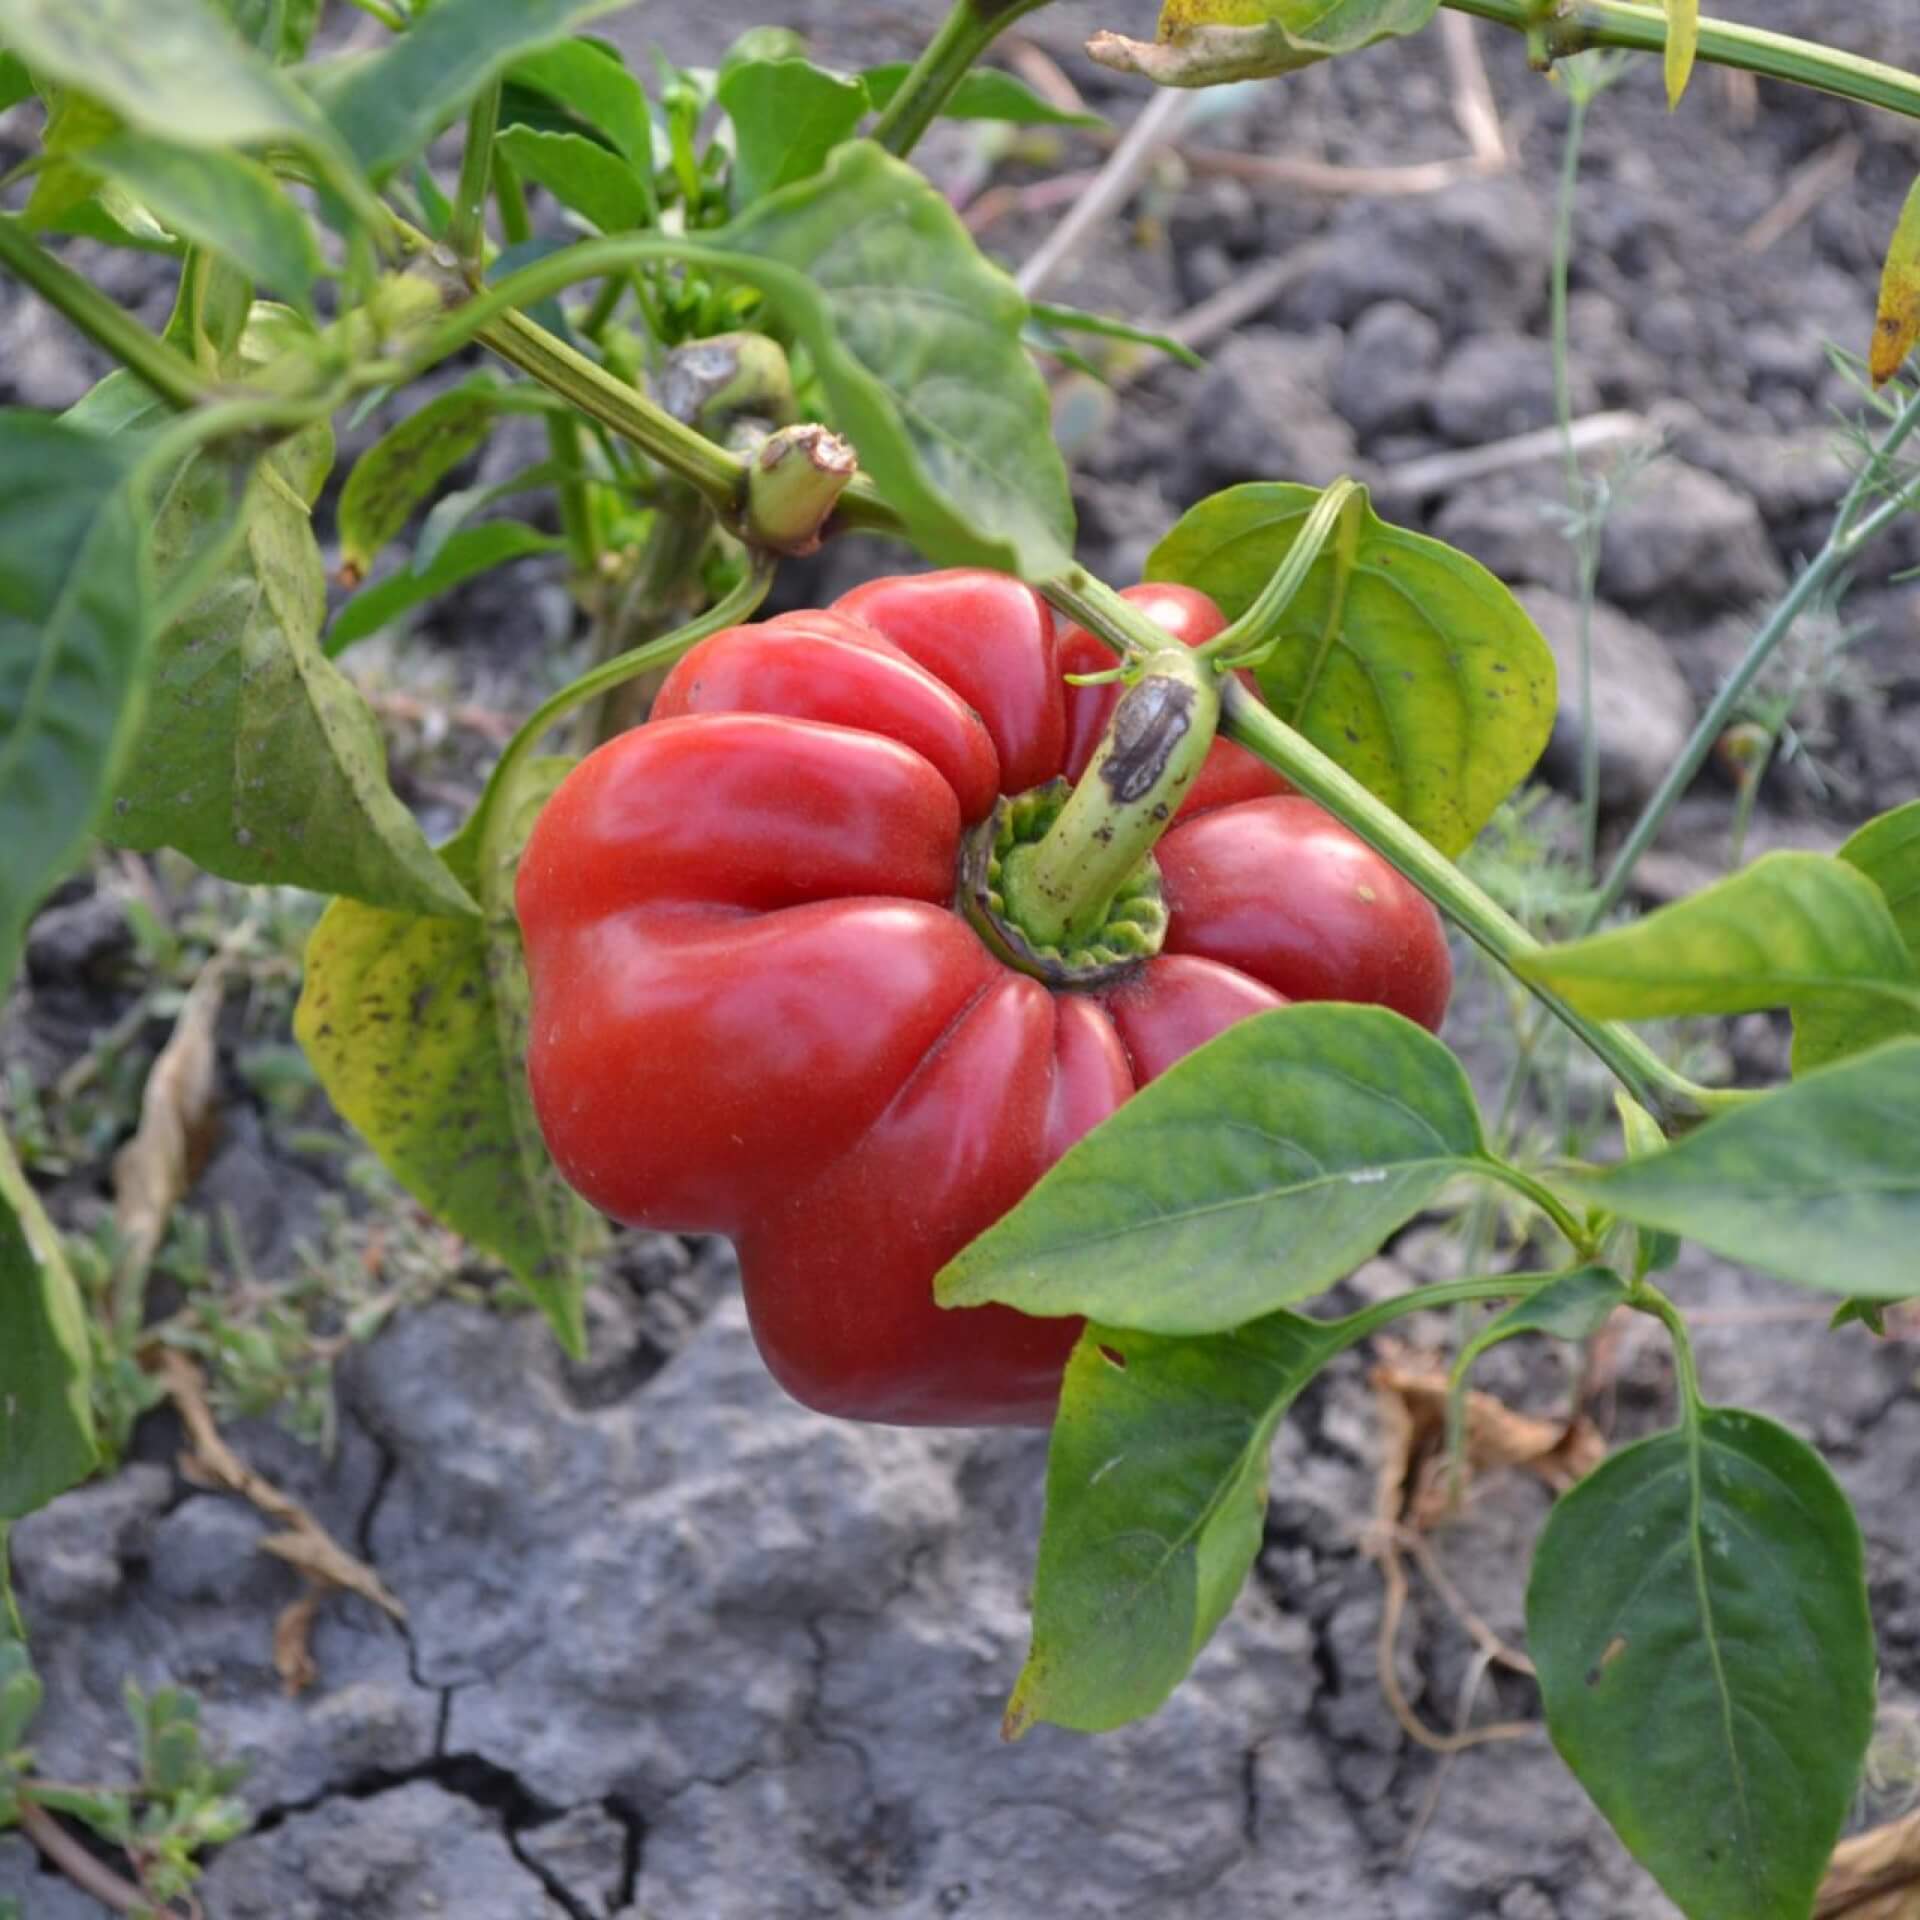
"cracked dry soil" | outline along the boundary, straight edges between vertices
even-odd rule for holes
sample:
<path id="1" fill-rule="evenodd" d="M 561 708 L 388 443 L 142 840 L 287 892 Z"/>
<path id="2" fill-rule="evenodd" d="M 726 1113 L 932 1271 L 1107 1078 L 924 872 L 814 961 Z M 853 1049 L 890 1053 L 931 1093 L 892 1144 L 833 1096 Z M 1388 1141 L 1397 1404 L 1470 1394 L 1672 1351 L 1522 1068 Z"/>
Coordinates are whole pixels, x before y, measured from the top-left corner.
<path id="1" fill-rule="evenodd" d="M 595 1290 L 593 1366 L 569 1368 L 534 1322 L 447 1301 L 406 1315 L 342 1366 L 339 1446 L 325 1459 L 261 1421 L 228 1429 L 238 1450 L 365 1555 L 411 1612 L 405 1631 L 358 1599 L 330 1597 L 315 1632 L 318 1685 L 290 1701 L 272 1669 L 272 1622 L 297 1589 L 251 1510 L 181 1479 L 171 1414 L 145 1420 L 130 1464 L 16 1529 L 16 1579 L 49 1697 L 33 1737 L 48 1775 L 99 1779 L 131 1768 L 123 1681 L 195 1687 L 213 1740 L 245 1762 L 254 1829 L 215 1858 L 201 1892 L 209 1920 L 826 1920 L 830 1916 L 1046 1920 L 1672 1920 L 1538 1733 L 1442 1759 L 1409 1741 L 1378 1685 L 1382 1584 L 1359 1539 L 1373 1500 L 1375 1423 L 1360 1357 L 1316 1383 L 1281 1431 L 1259 1573 L 1174 1700 L 1151 1722 L 1091 1740 L 1044 1728 L 1005 1748 L 996 1728 L 1021 1657 L 1045 1460 L 1040 1437 L 836 1426 L 786 1402 L 751 1351 L 723 1246 L 656 1242 Z M 1618 525 L 1602 572 L 1603 624 L 1636 663 L 1601 741 L 1611 809 L 1643 793 L 1648 751 L 1709 688 L 1821 525 L 1846 476 L 1832 456 L 1825 340 L 1864 341 L 1879 253 L 1915 164 L 1910 132 L 1861 112 L 1763 87 L 1756 119 L 1709 77 L 1671 121 L 1646 66 L 1595 107 L 1573 284 L 1581 404 L 1671 410 L 1670 454 Z M 1548 214 L 1563 106 L 1504 39 L 1482 38 L 1518 161 L 1513 174 L 1412 201 L 1331 200 L 1171 174 L 1057 297 L 1141 317 L 1178 312 L 1267 258 L 1303 249 L 1304 268 L 1196 374 L 1154 373 L 1078 457 L 1085 557 L 1122 580 L 1179 507 L 1234 479 L 1356 470 L 1390 494 L 1396 465 L 1540 424 Z M 1768 1410 L 1820 1444 L 1861 1511 L 1881 1650 L 1885 1781 L 1920 1767 L 1920 1553 L 1910 1496 L 1920 1428 L 1913 1347 L 1822 1331 L 1820 1305 L 1691 1253 L 1674 1277 L 1712 1397 Z M 1804 715 L 1825 782 L 1770 781 L 1753 844 L 1835 845 L 1850 822 L 1920 791 L 1920 699 L 1910 600 L 1890 577 L 1920 557 L 1911 528 L 1863 570 L 1852 602 L 1865 685 L 1836 684 Z M 1430 45 L 1342 61 L 1247 101 L 1206 137 L 1225 148 L 1376 163 L 1459 151 Z M 937 11 L 923 1 L 717 0 L 615 17 L 623 41 L 705 59 L 762 15 L 786 16 L 846 64 L 908 52 Z M 1394 504 L 1394 516 L 1459 540 L 1527 593 L 1545 623 L 1565 585 L 1566 546 L 1536 504 L 1557 488 L 1549 466 Z M 469 693 L 518 674 L 566 629 L 539 563 L 479 584 L 429 616 L 412 645 Z M 229 1137 L 195 1204 L 232 1201 L 258 1271 L 276 1271 L 334 1169 L 284 1152 L 228 1061 Z M 1517 1646 L 1527 1559 L 1548 1495 L 1520 1477 L 1490 1480 L 1432 1543 L 1467 1607 Z M 125 1001 L 42 972 L 0 1019 L 0 1051 L 48 1086 Z M 1461 1621 L 1418 1579 L 1397 1652 L 1401 1685 L 1431 1726 L 1451 1725 L 1477 1660 Z M 0 378 L 22 404 L 67 404 L 100 368 L 28 302 L 0 299 Z M 1726 10 L 1913 65 L 1920 35 L 1905 0 L 1863 0 L 1840 22 L 1811 0 Z M 1089 26 L 1145 27 L 1150 8 L 1066 0 L 1023 24 L 1117 120 L 1139 103 L 1076 55 Z M 1636 1328 L 1616 1355 L 1615 1441 L 1663 1423 L 1672 1391 L 1657 1339 Z M 103 1920 L 17 1836 L 0 1836 L 0 1890 L 31 1920 Z M 1810 160 L 1856 139 L 1854 176 L 1761 253 L 1740 241 Z M 1708 787 L 1660 850 L 1691 885 L 1723 859 L 1728 794 Z M 1564 1355 L 1503 1348 L 1479 1377 L 1518 1405 L 1564 1405 Z M 1439 1273 L 1445 1249 L 1422 1227 L 1343 1289 L 1349 1304 Z M 1470 990 L 1448 1029 L 1485 1094 L 1504 1077 L 1500 1014 Z M 877 557 L 849 542 L 781 580 L 784 604 L 830 594 Z M 1535 1716 L 1531 1684 L 1496 1673 L 1473 1696 L 1477 1722 Z M 1763 1019 L 1735 1033 L 1742 1066 L 1778 1066 L 1782 1036 Z M 165 302 L 151 265 L 134 261 L 114 290 L 145 311 Z M 53 1196 L 64 1213 L 106 1192 L 105 1158 Z M 449 829 L 458 811 L 403 766 L 403 791 Z M 1017 259 L 1042 229 L 1016 216 L 989 243 Z M 646 1271 L 676 1275 L 683 1306 L 664 1317 Z"/>

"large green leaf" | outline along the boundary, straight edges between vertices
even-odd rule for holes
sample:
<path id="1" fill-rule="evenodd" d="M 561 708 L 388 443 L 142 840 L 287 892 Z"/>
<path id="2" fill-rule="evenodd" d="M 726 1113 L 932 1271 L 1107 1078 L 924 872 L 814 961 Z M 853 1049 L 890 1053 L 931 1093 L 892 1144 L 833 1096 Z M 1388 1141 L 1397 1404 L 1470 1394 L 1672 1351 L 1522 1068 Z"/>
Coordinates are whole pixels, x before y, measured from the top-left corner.
<path id="1" fill-rule="evenodd" d="M 1257 673 L 1267 703 L 1449 855 L 1463 850 L 1537 760 L 1550 735 L 1556 704 L 1552 651 L 1513 595 L 1479 563 L 1433 539 L 1382 522 L 1362 496 L 1324 550 L 1285 613 L 1278 647 Z M 1247 610 L 1287 554 L 1320 493 L 1302 485 L 1253 482 L 1217 494 L 1184 514 L 1148 557 L 1147 578 L 1189 584 L 1209 593 L 1232 619 Z"/>
<path id="2" fill-rule="evenodd" d="M 846 79 L 798 58 L 729 60 L 720 73 L 715 96 L 734 126 L 735 154 L 731 188 L 735 208 L 747 207 L 776 189 L 817 173 L 830 151 L 849 136 L 868 109 L 868 91 L 859 81 Z"/>
<path id="3" fill-rule="evenodd" d="M 837 148 L 823 173 L 769 197 L 711 237 L 714 247 L 754 258 L 747 268 L 781 321 L 804 341 L 826 389 L 836 425 L 853 439 L 867 472 L 904 519 L 916 544 L 943 563 L 994 567 L 1037 580 L 1069 564 L 1074 521 L 1065 468 L 1051 437 L 1046 389 L 1020 343 L 1027 307 L 1011 280 L 981 255 L 945 198 L 915 171 L 868 141 Z"/>
<path id="4" fill-rule="evenodd" d="M 18 1518 L 89 1475 L 98 1463 L 89 1396 L 90 1357 L 82 1304 L 56 1234 L 20 1170 L 4 1137 L 0 1137 L 0 1523 Z M 6 1620 L 0 1615 L 0 1642 L 6 1638 Z M 0 1738 L 0 1758 L 9 1743 Z"/>
<path id="5" fill-rule="evenodd" d="M 1346 1342 L 1340 1327 L 1280 1311 L 1230 1333 L 1183 1339 L 1090 1324 L 1067 1366 L 1049 1453 L 1046 1515 L 1035 1576 L 1032 1647 L 1006 1712 L 1009 1735 L 1041 1720 L 1083 1731 L 1105 1731 L 1154 1712 L 1174 1690 L 1232 1603 L 1263 1542 L 1269 1451 L 1280 1422 L 1298 1393 Z"/>
<path id="6" fill-rule="evenodd" d="M 1554 1743 L 1624 1841 L 1691 1920 L 1806 1920 L 1856 1784 L 1875 1718 L 1875 1659 L 1859 1530 L 1843 1494 L 1818 1456 L 1784 1429 L 1754 1414 L 1715 1408 L 1684 1429 L 1646 1439 L 1613 1456 L 1557 1503 L 1538 1546 L 1527 1600 L 1528 1638 Z"/>
<path id="7" fill-rule="evenodd" d="M 567 768 L 565 760 L 529 762 L 504 790 L 492 789 L 466 830 L 444 850 L 449 864 L 482 903 L 483 918 L 459 920 L 386 911 L 341 899 L 330 904 L 308 943 L 304 989 L 295 1015 L 295 1033 L 336 1107 L 420 1201 L 464 1237 L 502 1259 L 538 1302 L 571 1352 L 584 1351 L 581 1257 L 598 1236 L 597 1218 L 564 1186 L 543 1145 L 523 1071 L 530 995 L 512 903 L 513 875 L 533 819 Z"/>
<path id="8" fill-rule="evenodd" d="M 490 375 L 480 374 L 435 397 L 396 424 L 359 457 L 342 488 L 338 512 L 343 567 L 352 575 L 363 575 L 382 548 L 402 529 L 411 515 L 449 473 L 484 442 L 500 411 L 502 388 Z"/>
<path id="9" fill-rule="evenodd" d="M 1666 1229 L 1783 1279 L 1838 1294 L 1897 1299 L 1914 1293 L 1920 1229 L 1920 1039 L 1894 1042 L 1824 1068 L 1719 1116 L 1665 1149 L 1601 1173 L 1565 1173 L 1555 1183 L 1642 1226 Z"/>
<path id="10" fill-rule="evenodd" d="M 1700 892 L 1620 929 L 1525 956 L 1514 964 L 1523 977 L 1550 986 L 1578 1010 L 1593 1017 L 1634 1019 L 1743 1012 L 1784 1005 L 1795 1010 L 1795 1071 L 1817 1067 L 1888 1038 L 1920 1032 L 1920 970 L 1880 889 L 1846 860 L 1783 850 Z"/>
<path id="11" fill-rule="evenodd" d="M 1489 1165 L 1470 1087 L 1452 1054 L 1424 1030 L 1384 1008 L 1304 1003 L 1241 1022 L 1161 1075 L 1064 1156 L 1015 1209 L 948 1263 L 935 1284 L 940 1304 L 959 1308 L 996 1300 L 1040 1316 L 1082 1314 L 1107 1324 L 1181 1335 L 1232 1329 L 1320 1291 L 1353 1269 L 1454 1177 Z"/>
<path id="12" fill-rule="evenodd" d="M 523 55 L 559 41 L 587 21 L 628 4 L 631 0 L 439 0 L 373 58 L 356 67 L 329 99 L 332 120 L 367 173 L 379 175 L 424 149 L 439 129 L 486 85 Z"/>
<path id="13" fill-rule="evenodd" d="M 196 0 L 0 0 L 0 37 L 36 70 L 108 105 L 129 123 L 163 139 L 215 147 L 283 140 L 303 143 L 314 127 L 311 108 L 296 88 L 268 65 L 215 8 Z"/>
<path id="14" fill-rule="evenodd" d="M 332 465 L 332 432 L 323 424 L 292 437 L 258 464 L 246 486 L 242 538 L 219 574 L 158 640 L 146 721 L 123 764 L 103 831 L 118 844 L 144 849 L 170 845 L 225 879 L 306 887 L 413 911 L 471 916 L 474 906 L 387 782 L 381 729 L 362 697 L 320 648 L 326 604 L 324 564 L 311 526 L 310 505 Z M 169 571 L 204 538 L 207 523 L 227 510 L 235 479 L 227 462 L 210 453 L 185 462 L 157 504 L 154 541 L 157 562 Z M 242 368 L 271 357 L 275 317 L 263 309 L 243 345 Z"/>
<path id="15" fill-rule="evenodd" d="M 454 533 L 438 547 L 425 569 L 401 571 L 358 593 L 341 608 L 326 636 L 325 647 L 330 658 L 417 606 L 436 598 L 470 578 L 517 558 L 564 549 L 565 542 L 516 521 L 492 521 Z"/>
<path id="16" fill-rule="evenodd" d="M 142 538 L 131 493 L 135 449 L 33 413 L 0 411 L 0 818 L 6 822 L 6 856 L 0 860 L 0 991 L 11 977 L 28 915 L 79 854 L 137 718 L 149 647 L 151 608 Z"/>
<path id="17" fill-rule="evenodd" d="M 1883 814 L 1859 829 L 1838 849 L 1838 857 L 1864 873 L 1880 888 L 1909 953 L 1920 962 L 1920 799 Z"/>
<path id="18" fill-rule="evenodd" d="M 1096 61 L 1120 71 L 1140 73 L 1162 86 L 1205 87 L 1291 72 L 1319 61 L 1420 30 L 1431 20 L 1440 0 L 1165 0 L 1155 41 L 1145 44 L 1108 31 L 1095 36 L 1087 50 Z"/>
<path id="19" fill-rule="evenodd" d="M 498 144 L 521 174 L 540 185 L 604 233 L 617 233 L 649 225 L 655 210 L 652 189 L 635 165 L 582 133 L 541 130 L 520 124 L 500 130 Z"/>
<path id="20" fill-rule="evenodd" d="M 261 285 L 303 309 L 322 264 L 309 222 L 264 166 L 237 153 L 197 149 L 125 131 L 91 146 L 85 157 L 86 168 L 115 182 L 177 235 L 211 249 L 240 268 Z"/>
<path id="21" fill-rule="evenodd" d="M 133 128 L 173 144 L 215 148 L 285 142 L 313 154 L 333 184 L 364 212 L 376 211 L 347 153 L 306 96 L 205 0 L 0 0 L 0 41 L 24 57 L 36 73 L 58 81 L 109 107 Z"/>

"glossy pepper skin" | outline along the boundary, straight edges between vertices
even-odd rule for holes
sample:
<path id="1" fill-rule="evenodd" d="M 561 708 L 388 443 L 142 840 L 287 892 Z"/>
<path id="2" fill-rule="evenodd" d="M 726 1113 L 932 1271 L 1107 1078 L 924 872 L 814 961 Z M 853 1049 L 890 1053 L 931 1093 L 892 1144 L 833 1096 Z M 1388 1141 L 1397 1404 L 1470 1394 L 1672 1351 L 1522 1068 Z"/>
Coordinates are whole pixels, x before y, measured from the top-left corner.
<path id="1" fill-rule="evenodd" d="M 1238 746 L 1220 741 L 1157 852 L 1171 916 L 1165 952 L 1098 991 L 1057 991 L 999 961 L 951 905 L 961 836 L 995 801 L 1085 766 L 1116 696 L 1113 687 L 1068 687 L 1063 673 L 1109 666 L 1113 657 L 1009 577 L 957 570 L 870 582 L 833 605 L 711 635 L 674 668 L 647 724 L 601 747 L 567 777 L 537 822 L 518 875 L 518 906 L 534 993 L 528 1068 L 539 1121 L 564 1176 L 598 1207 L 631 1225 L 729 1233 L 738 1245 L 750 1323 L 771 1371 L 796 1398 L 828 1414 L 909 1425 L 1048 1424 L 1078 1322 L 934 1306 L 930 1283 L 945 1261 L 1016 1203 L 1063 1152 L 1149 1079 L 1241 1017 L 1301 998 L 1366 998 L 1437 1027 L 1451 986 L 1446 943 L 1433 909 L 1397 872 Z M 1149 587 L 1129 594 L 1190 645 L 1220 630 L 1218 610 L 1190 589 Z"/>

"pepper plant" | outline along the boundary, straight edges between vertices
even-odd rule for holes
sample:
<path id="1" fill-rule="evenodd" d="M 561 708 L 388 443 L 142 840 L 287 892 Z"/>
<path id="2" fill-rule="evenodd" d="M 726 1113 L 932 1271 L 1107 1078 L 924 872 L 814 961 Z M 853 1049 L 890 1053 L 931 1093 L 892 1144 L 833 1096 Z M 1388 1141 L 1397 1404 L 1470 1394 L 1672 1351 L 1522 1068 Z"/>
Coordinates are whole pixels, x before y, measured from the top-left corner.
<path id="1" fill-rule="evenodd" d="M 1661 1273 L 1684 1236 L 1868 1317 L 1920 1287 L 1920 800 L 1865 825 L 1834 858 L 1780 853 L 1641 921 L 1603 926 L 1639 855 L 1798 607 L 1913 500 L 1900 452 L 1920 413 L 1904 389 L 1826 550 L 1765 630 L 1591 903 L 1588 937 L 1543 949 L 1455 864 L 1540 754 L 1554 713 L 1552 658 L 1515 599 L 1477 562 L 1378 517 L 1361 488 L 1263 481 L 1191 505 L 1123 593 L 1076 564 L 1070 496 L 1033 351 L 1131 322 L 1029 305 L 908 158 L 936 116 L 1058 117 L 979 55 L 1042 0 L 960 0 L 912 67 L 829 72 L 775 28 L 747 34 L 716 71 L 635 71 L 587 28 L 617 0 L 367 0 L 352 51 L 315 51 L 317 0 L 0 0 L 0 103 L 39 102 L 45 133 L 0 219 L 0 263 L 120 364 L 67 416 L 0 413 L 0 978 L 12 974 L 28 915 L 88 843 L 178 850 L 217 876 L 326 894 L 295 1028 L 334 1103 L 423 1204 L 514 1273 L 574 1350 L 599 1215 L 739 1236 L 755 1330 L 778 1375 L 813 1404 L 853 1417 L 1052 1425 L 1032 1643 L 1006 1722 L 1107 1730 L 1164 1702 L 1232 1602 L 1260 1547 L 1271 1439 L 1318 1369 L 1398 1316 L 1446 1302 L 1511 1302 L 1469 1349 L 1526 1332 L 1581 1338 L 1623 1308 L 1667 1330 L 1679 1388 L 1675 1425 L 1612 1456 L 1557 1504 L 1538 1547 L 1527 1612 L 1550 1734 L 1623 1839 L 1693 1920 L 1805 1917 L 1858 1777 L 1874 1716 L 1874 1655 L 1857 1524 L 1816 1453 L 1762 1414 L 1712 1405 Z M 337 656 L 487 568 L 561 549 L 599 659 L 525 718 L 460 831 L 435 847 L 388 784 L 377 723 Z M 1497 1153 L 1438 1025 L 1448 989 L 1442 918 L 1522 983 L 1618 1080 L 1622 1158 L 1521 1166 Z M 0 1526 L 95 1466 L 83 1308 L 40 1200 L 0 1149 Z M 1540 66 L 1593 45 L 1662 51 L 1676 102 L 1698 57 L 1920 114 L 1920 79 L 1851 55 L 1630 0 L 1448 0 L 1524 35 Z M 1171 85 L 1280 73 L 1426 27 L 1439 0 L 1170 0 L 1153 42 L 1101 35 L 1095 57 Z M 1505 1188 L 1530 1219 L 1527 1265 L 1427 1285 L 1340 1319 L 1306 1310 L 1413 1216 L 1464 1181 Z M 1621 1021 L 1788 1008 L 1793 1078 L 1767 1090 L 1696 1085 Z M 829 610 L 750 625 L 782 559 L 853 529 L 898 536 L 941 572 L 871 583 Z M 336 512 L 349 599 L 329 624 L 313 507 L 333 468 L 335 421 L 390 400 L 405 413 L 345 474 Z M 152 333 L 75 270 L 67 236 L 166 256 L 178 297 Z M 1891 379 L 1920 330 L 1920 210 L 1891 244 L 1873 371 Z M 507 415 L 540 419 L 546 458 L 487 493 L 444 485 Z M 47 1820 L 30 1759 L 31 1686 L 12 1650 L 0 1814 Z M 550 489 L 560 534 L 481 509 Z M 475 346 L 489 362 L 419 402 L 412 384 Z M 381 562 L 431 500 L 403 563 Z"/>

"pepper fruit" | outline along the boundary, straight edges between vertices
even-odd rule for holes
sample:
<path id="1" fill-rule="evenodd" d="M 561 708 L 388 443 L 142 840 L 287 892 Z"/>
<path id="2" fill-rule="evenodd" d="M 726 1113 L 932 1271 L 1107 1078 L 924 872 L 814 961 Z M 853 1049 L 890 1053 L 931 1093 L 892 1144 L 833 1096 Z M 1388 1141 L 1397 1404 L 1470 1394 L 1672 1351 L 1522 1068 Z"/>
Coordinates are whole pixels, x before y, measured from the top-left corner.
<path id="1" fill-rule="evenodd" d="M 771 1372 L 804 1404 L 843 1417 L 916 1425 L 1047 1425 L 1079 1322 L 1026 1317 L 999 1305 L 944 1313 L 931 1298 L 936 1271 L 1019 1200 L 1062 1153 L 1147 1081 L 1240 1018 L 1300 999 L 1372 1000 L 1436 1028 L 1451 984 L 1439 918 L 1396 870 L 1240 747 L 1215 740 L 1135 887 L 1095 930 L 1047 947 L 992 910 L 1002 854 L 1060 809 L 1064 780 L 1093 762 L 1121 689 L 1066 683 L 1065 673 L 1111 666 L 1113 656 L 1014 579 L 973 569 L 871 581 L 824 609 L 712 634 L 670 673 L 648 723 L 600 747 L 567 776 L 535 824 L 516 885 L 533 995 L 528 1070 L 539 1123 L 563 1175 L 597 1207 L 633 1226 L 729 1233 L 738 1247 L 750 1324 Z M 1195 647 L 1224 627 L 1213 603 L 1185 588 L 1128 591 L 1175 638 Z"/>

